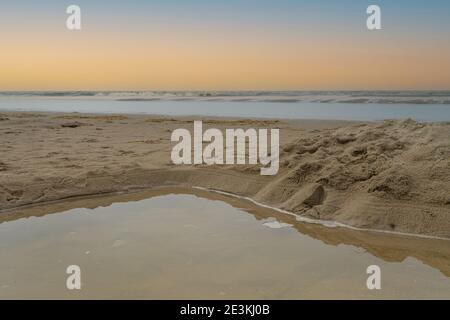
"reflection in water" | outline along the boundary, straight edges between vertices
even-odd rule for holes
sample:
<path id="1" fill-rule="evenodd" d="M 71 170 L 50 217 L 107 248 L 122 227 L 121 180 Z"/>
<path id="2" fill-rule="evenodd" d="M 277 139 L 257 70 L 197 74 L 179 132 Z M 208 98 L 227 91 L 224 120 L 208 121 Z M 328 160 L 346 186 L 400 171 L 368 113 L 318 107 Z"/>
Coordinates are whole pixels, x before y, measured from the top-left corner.
<path id="1" fill-rule="evenodd" d="M 203 191 L 172 188 L 129 194 L 73 200 L 0 214 L 0 298 L 236 298 L 450 298 L 450 242 L 333 228 L 299 222 L 293 217 L 235 198 Z M 65 289 L 65 268 L 71 264 L 79 264 L 82 270 L 83 289 L 76 292 Z M 382 291 L 369 291 L 366 287 L 366 267 L 372 264 L 378 264 L 382 270 Z"/>

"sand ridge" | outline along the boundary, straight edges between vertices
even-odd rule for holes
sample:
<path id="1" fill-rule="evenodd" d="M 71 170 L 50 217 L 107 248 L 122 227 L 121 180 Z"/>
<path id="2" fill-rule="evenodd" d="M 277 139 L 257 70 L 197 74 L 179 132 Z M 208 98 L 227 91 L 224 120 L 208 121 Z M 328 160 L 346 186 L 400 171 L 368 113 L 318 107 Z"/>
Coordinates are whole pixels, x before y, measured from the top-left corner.
<path id="1" fill-rule="evenodd" d="M 170 117 L 135 115 L 105 115 L 13 112 L 3 112 L 0 117 L 0 210 L 10 210 L 32 204 L 48 202 L 72 197 L 119 192 L 127 192 L 161 186 L 199 186 L 250 197 L 256 201 L 307 217 L 336 221 L 361 228 L 386 230 L 450 238 L 450 123 L 418 123 L 412 120 L 363 123 L 328 121 L 283 121 L 279 120 L 203 118 L 205 128 L 280 128 L 280 172 L 274 177 L 259 176 L 259 165 L 215 166 L 174 166 L 170 160 L 170 132 L 177 128 L 192 129 L 194 117 Z"/>

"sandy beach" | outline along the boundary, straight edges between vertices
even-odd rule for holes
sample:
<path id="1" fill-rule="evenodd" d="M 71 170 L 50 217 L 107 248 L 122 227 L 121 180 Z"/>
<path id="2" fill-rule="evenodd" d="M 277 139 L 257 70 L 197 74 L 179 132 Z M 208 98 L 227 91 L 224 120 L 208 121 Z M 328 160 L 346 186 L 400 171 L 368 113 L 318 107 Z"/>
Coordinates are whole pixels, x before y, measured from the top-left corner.
<path id="1" fill-rule="evenodd" d="M 198 117 L 167 117 L 143 115 L 106 115 L 71 113 L 1 112 L 0 117 L 0 214 L 4 217 L 28 207 L 58 202 L 66 199 L 104 194 L 129 193 L 165 186 L 200 187 L 232 193 L 309 218 L 335 221 L 355 227 L 450 238 L 450 123 L 419 123 L 412 120 L 373 122 L 362 122 L 299 120 L 291 121 L 219 118 L 202 118 L 205 128 L 280 128 L 280 170 L 276 176 L 260 176 L 259 165 L 211 166 L 201 165 L 191 166 L 171 164 L 170 152 L 174 144 L 170 140 L 171 132 L 178 128 L 192 129 L 193 123 Z"/>

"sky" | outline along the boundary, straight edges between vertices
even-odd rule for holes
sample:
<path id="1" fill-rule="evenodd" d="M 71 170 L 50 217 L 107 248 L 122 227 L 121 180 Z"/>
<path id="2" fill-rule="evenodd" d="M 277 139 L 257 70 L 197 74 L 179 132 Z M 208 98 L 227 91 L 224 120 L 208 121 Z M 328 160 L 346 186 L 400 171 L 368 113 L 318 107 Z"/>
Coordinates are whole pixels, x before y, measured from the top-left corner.
<path id="1" fill-rule="evenodd" d="M 72 0 L 8 1 L 0 0 L 0 90 L 415 90 L 450 90 L 450 1 L 446 0 L 372 0 L 322 0 L 309 1 L 295 0 L 229 0 L 225 1 L 203 0 L 120 1 Z M 382 30 L 369 31 L 366 26 L 366 9 L 372 3 L 381 7 Z M 82 29 L 77 32 L 66 29 L 66 8 L 72 4 L 80 5 Z"/>

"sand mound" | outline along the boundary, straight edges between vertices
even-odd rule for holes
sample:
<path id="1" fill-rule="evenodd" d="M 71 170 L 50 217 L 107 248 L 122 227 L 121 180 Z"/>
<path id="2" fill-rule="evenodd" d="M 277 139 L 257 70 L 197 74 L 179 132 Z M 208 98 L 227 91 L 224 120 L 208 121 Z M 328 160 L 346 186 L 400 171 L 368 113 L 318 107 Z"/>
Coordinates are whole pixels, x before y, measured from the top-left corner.
<path id="1" fill-rule="evenodd" d="M 360 227 L 376 228 L 406 232 L 421 232 L 450 237 L 450 158 L 446 157 L 450 149 L 450 126 L 446 124 L 421 124 L 411 120 L 403 121 L 386 121 L 380 124 L 371 124 L 346 127 L 331 131 L 318 132 L 296 141 L 286 146 L 282 155 L 283 163 L 286 167 L 284 179 L 280 179 L 275 188 L 298 188 L 301 195 L 306 185 L 319 184 L 326 190 L 327 198 L 321 195 L 313 206 L 295 193 L 288 198 L 280 196 L 279 201 L 284 203 L 286 208 L 312 216 L 336 220 Z"/>

